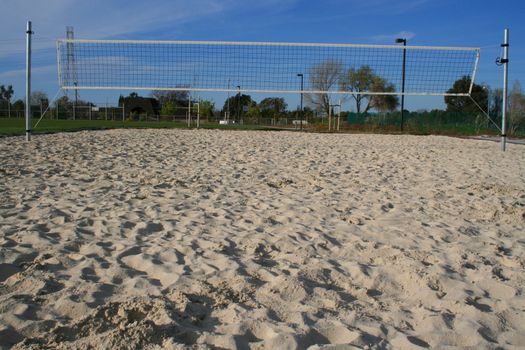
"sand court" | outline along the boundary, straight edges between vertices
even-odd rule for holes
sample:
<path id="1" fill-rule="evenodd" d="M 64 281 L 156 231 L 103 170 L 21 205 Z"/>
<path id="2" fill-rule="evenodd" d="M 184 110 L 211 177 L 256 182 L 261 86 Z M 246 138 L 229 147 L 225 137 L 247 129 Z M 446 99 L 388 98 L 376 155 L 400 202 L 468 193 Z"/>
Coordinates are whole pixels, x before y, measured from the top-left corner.
<path id="1" fill-rule="evenodd" d="M 519 348 L 525 344 L 525 236 L 525 146 L 510 144 L 504 154 L 497 143 L 436 136 L 318 134 L 279 132 L 200 130 L 107 130 L 36 136 L 30 144 L 20 137 L 0 138 L 0 347 L 22 349 L 50 348 L 243 349 L 329 349 L 335 346 L 409 349 L 438 347 Z"/>

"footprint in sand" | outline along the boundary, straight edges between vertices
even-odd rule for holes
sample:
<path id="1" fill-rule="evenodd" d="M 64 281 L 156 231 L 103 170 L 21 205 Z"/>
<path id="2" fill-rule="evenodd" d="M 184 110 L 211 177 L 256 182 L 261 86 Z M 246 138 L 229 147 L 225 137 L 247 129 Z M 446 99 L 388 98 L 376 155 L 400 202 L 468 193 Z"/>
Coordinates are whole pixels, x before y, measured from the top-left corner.
<path id="1" fill-rule="evenodd" d="M 160 232 L 164 230 L 164 226 L 162 224 L 158 223 L 151 223 L 151 222 L 146 224 L 142 223 L 138 224 L 137 227 L 137 233 L 139 236 L 143 236 L 152 234 L 158 232 Z"/>

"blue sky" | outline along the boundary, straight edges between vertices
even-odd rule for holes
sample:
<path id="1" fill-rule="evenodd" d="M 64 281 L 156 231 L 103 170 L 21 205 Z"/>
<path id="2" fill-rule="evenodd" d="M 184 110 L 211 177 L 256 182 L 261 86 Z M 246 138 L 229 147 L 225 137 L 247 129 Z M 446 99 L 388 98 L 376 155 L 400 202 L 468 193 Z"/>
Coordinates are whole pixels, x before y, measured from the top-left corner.
<path id="1" fill-rule="evenodd" d="M 76 38 L 97 39 L 211 40 L 230 41 L 274 41 L 343 43 L 392 44 L 396 37 L 406 37 L 412 45 L 466 46 L 482 48 L 480 68 L 476 82 L 501 87 L 502 69 L 493 63 L 500 54 L 504 27 L 511 30 L 510 67 L 510 83 L 518 80 L 525 84 L 525 46 L 523 42 L 525 31 L 524 19 L 525 6 L 520 0 L 509 0 L 505 2 L 486 1 L 420 0 L 326 0 L 322 1 L 288 0 L 226 0 L 222 1 L 204 0 L 152 0 L 148 1 L 96 0 L 0 0 L 2 30 L 0 32 L 0 84 L 15 86 L 15 98 L 24 98 L 24 70 L 25 22 L 30 19 L 34 25 L 33 90 L 42 90 L 52 98 L 58 90 L 54 39 L 65 37 L 65 26 L 74 26 Z M 407 97 L 406 102 L 409 109 L 442 107 L 442 98 Z M 80 97 L 101 103 L 106 101 L 113 102 L 118 93 L 94 93 L 82 92 Z M 296 107 L 297 96 L 288 96 L 289 107 Z M 217 101 L 217 106 L 222 106 L 223 95 L 208 96 Z M 263 96 L 254 96 L 257 100 Z"/>

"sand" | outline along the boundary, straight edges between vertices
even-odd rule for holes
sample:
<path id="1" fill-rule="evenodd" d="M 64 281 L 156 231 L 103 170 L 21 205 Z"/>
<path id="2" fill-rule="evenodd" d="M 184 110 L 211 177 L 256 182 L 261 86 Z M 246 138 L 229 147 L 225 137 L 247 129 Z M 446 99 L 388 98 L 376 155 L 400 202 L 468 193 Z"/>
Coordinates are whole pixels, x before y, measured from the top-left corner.
<path id="1" fill-rule="evenodd" d="M 0 138 L 0 348 L 29 349 L 212 349 L 401 349 L 465 347 L 480 349 L 519 348 L 525 345 L 525 145 L 509 145 L 507 153 L 501 153 L 498 143 L 433 136 L 340 135 L 277 132 L 182 130 L 113 130 L 35 136 L 31 144 L 18 137 Z"/>

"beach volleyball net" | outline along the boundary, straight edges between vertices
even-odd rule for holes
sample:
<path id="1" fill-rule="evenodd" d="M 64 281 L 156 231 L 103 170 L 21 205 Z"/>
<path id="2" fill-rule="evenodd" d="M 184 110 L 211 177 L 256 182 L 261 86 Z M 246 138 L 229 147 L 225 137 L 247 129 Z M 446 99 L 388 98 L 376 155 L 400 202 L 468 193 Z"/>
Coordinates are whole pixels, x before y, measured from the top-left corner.
<path id="1" fill-rule="evenodd" d="M 57 53 L 59 85 L 62 89 L 121 90 L 161 90 L 276 93 L 305 93 L 402 95 L 469 96 L 475 79 L 480 53 L 479 48 L 384 45 L 324 44 L 301 43 L 178 41 L 96 40 L 62 39 L 57 41 Z M 449 91 L 456 81 L 465 78 L 470 82 L 460 91 Z M 366 73 L 375 79 L 365 79 Z"/>

